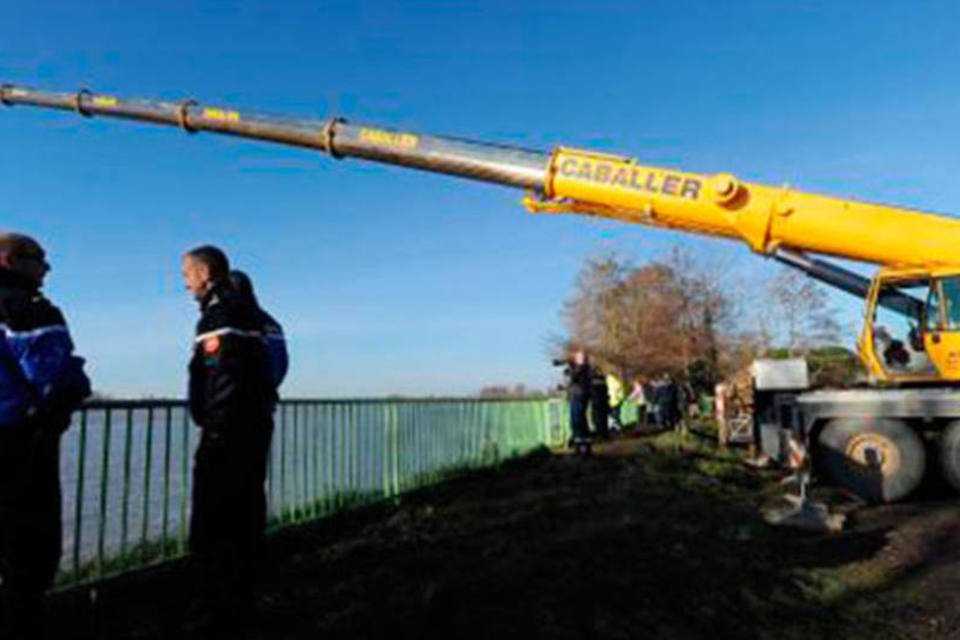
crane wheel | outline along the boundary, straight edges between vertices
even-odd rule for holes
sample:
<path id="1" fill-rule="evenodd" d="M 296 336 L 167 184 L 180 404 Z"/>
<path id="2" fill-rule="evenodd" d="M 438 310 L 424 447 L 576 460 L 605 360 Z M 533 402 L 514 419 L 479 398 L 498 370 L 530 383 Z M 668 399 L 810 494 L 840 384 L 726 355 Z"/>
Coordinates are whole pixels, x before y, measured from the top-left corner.
<path id="1" fill-rule="evenodd" d="M 919 436 L 905 423 L 899 420 L 884 418 L 846 418 L 830 420 L 818 435 L 818 468 L 822 470 L 829 480 L 872 502 L 892 502 L 908 496 L 922 482 L 926 464 L 925 448 Z M 960 444 L 960 430 L 956 439 Z M 956 460 L 960 463 L 960 452 Z"/>
<path id="2" fill-rule="evenodd" d="M 960 491 L 960 420 L 956 420 L 949 423 L 940 436 L 938 444 L 939 450 L 939 459 L 943 478 L 955 489 Z"/>

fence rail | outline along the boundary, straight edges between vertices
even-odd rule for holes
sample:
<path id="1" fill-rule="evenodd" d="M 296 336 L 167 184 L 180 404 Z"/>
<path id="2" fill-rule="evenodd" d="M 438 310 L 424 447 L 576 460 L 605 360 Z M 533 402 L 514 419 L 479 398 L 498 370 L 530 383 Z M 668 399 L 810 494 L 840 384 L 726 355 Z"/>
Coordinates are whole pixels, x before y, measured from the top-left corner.
<path id="1" fill-rule="evenodd" d="M 545 445 L 554 446 L 567 440 L 568 424 L 564 403 L 548 399 L 510 400 L 461 399 L 428 399 L 284 400 L 277 409 L 267 482 L 269 528 L 273 529 L 320 518 L 342 510 L 386 499 L 438 481 L 452 473 L 488 466 Z M 192 454 L 198 436 L 182 400 L 153 400 L 145 401 L 98 401 L 89 403 L 75 416 L 74 427 L 64 435 L 61 459 L 64 505 L 64 548 L 58 586 L 73 586 L 182 556 L 186 553 Z"/>

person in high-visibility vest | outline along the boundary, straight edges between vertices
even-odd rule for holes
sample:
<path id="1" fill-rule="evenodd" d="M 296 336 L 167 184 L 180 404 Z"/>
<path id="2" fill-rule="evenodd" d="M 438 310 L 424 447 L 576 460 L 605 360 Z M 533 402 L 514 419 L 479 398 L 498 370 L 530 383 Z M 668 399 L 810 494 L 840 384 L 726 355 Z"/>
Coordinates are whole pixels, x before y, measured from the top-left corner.
<path id="1" fill-rule="evenodd" d="M 617 375 L 611 372 L 606 374 L 606 381 L 608 393 L 610 410 L 609 415 L 609 426 L 610 430 L 617 433 L 622 432 L 623 428 L 621 420 L 621 408 L 626 396 L 625 386 L 623 380 Z"/>

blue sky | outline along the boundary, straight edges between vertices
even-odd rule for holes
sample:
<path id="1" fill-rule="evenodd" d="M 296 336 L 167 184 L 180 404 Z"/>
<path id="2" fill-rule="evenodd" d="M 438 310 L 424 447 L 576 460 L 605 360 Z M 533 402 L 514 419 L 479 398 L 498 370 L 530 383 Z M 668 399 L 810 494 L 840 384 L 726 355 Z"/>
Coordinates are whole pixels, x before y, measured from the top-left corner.
<path id="1" fill-rule="evenodd" d="M 730 172 L 752 180 L 936 211 L 960 210 L 957 167 L 960 42 L 955 35 L 960 6 L 953 2 L 448 2 L 34 3 L 0 0 L 0 81 L 69 92 L 83 86 L 124 96 L 183 98 L 289 115 L 339 115 L 358 121 L 547 149 L 560 143 L 637 156 L 647 163 L 706 172 Z M 16 107 L 0 110 L 0 226 L 34 234 L 48 246 L 55 267 L 46 291 L 67 312 L 79 350 L 88 357 L 97 388 L 115 395 L 182 395 L 195 308 L 179 281 L 178 256 L 194 244 L 216 242 L 253 275 L 263 303 L 284 323 L 294 364 L 284 394 L 310 397 L 472 393 L 485 384 L 519 382 L 542 388 L 555 379 L 545 353 L 548 336 L 562 331 L 559 311 L 585 258 L 613 250 L 638 262 L 664 255 L 678 242 L 746 288 L 774 271 L 772 266 L 732 243 L 573 217 L 532 216 L 523 212 L 517 191 L 455 179 L 203 134 L 191 137 L 170 129 Z M 838 298 L 855 322 L 858 304 Z"/>

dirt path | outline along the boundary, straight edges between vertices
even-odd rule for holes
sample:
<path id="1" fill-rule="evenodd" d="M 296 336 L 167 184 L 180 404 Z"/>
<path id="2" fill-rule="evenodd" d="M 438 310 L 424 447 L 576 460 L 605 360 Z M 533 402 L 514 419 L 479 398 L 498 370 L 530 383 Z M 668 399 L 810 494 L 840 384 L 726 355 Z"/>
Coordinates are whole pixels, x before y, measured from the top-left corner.
<path id="1" fill-rule="evenodd" d="M 802 534 L 769 527 L 762 522 L 758 509 L 782 491 L 770 476 L 747 470 L 732 455 L 720 456 L 705 448 L 676 455 L 665 436 L 654 439 L 617 441 L 598 448 L 597 455 L 586 459 L 543 453 L 404 497 L 402 504 L 377 506 L 276 536 L 270 544 L 270 560 L 256 622 L 247 632 L 253 638 L 852 638 L 960 638 L 960 513 L 955 502 L 944 500 L 859 510 L 851 517 L 849 530 L 837 536 Z M 182 571 L 174 567 L 102 587 L 95 608 L 71 595 L 54 603 L 57 638 L 144 638 L 195 637 L 194 622 L 185 605 L 190 584 Z"/>

